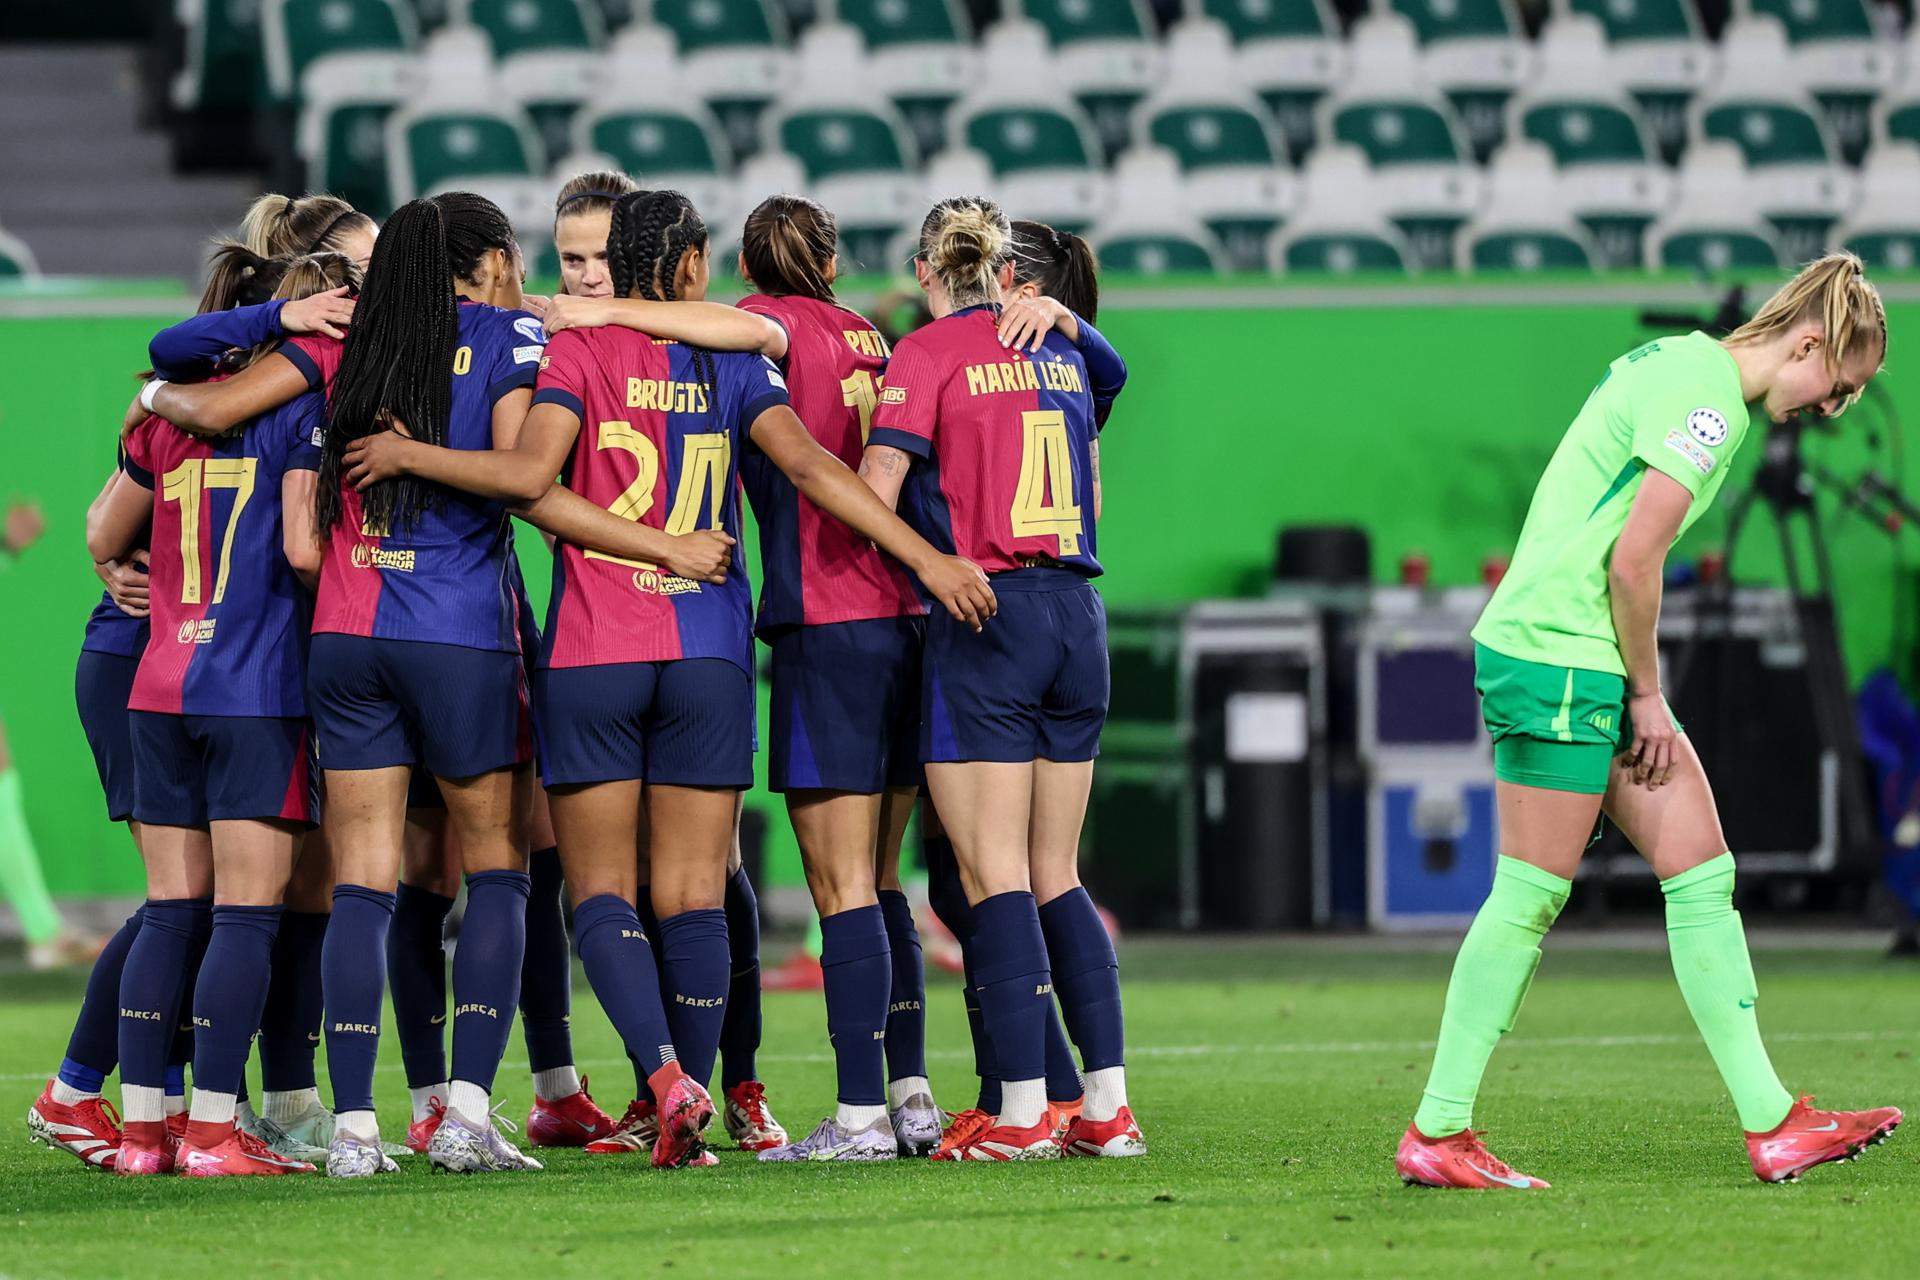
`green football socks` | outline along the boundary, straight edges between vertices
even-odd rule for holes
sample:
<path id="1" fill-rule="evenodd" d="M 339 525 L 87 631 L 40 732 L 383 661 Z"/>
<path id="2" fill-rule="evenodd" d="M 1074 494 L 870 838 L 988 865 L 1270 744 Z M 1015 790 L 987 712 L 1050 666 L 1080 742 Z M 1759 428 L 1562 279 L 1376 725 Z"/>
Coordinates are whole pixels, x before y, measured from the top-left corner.
<path id="1" fill-rule="evenodd" d="M 1510 1031 L 1541 959 L 1540 943 L 1569 898 L 1571 882 L 1518 859 L 1500 856 L 1491 889 L 1461 945 L 1452 972 L 1432 1068 L 1414 1124 L 1428 1138 L 1447 1137 L 1471 1126 L 1473 1103 L 1488 1062 L 1499 1039 Z"/>
<path id="2" fill-rule="evenodd" d="M 1777 1127 L 1794 1102 L 1775 1074 L 1759 1033 L 1755 1009 L 1757 989 L 1740 916 L 1733 908 L 1734 860 L 1729 852 L 1660 883 L 1665 899 L 1671 961 L 1683 997 L 1736 1106 L 1744 1130 L 1763 1133 Z"/>
<path id="3" fill-rule="evenodd" d="M 19 773 L 16 769 L 9 768 L 0 774 L 0 892 L 19 914 L 25 936 L 29 942 L 44 942 L 59 934 L 62 920 L 45 887 L 37 854 L 25 818 Z"/>

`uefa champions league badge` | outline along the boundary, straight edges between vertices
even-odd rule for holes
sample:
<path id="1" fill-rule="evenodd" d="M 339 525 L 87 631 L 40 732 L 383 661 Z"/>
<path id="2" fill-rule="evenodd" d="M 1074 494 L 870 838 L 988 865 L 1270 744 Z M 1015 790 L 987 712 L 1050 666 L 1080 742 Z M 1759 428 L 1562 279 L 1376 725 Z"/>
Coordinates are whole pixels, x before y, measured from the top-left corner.
<path id="1" fill-rule="evenodd" d="M 1694 439 L 1709 447 L 1716 447 L 1724 442 L 1728 434 L 1728 423 L 1720 412 L 1710 407 L 1701 407 L 1692 411 L 1687 417 L 1687 429 Z"/>

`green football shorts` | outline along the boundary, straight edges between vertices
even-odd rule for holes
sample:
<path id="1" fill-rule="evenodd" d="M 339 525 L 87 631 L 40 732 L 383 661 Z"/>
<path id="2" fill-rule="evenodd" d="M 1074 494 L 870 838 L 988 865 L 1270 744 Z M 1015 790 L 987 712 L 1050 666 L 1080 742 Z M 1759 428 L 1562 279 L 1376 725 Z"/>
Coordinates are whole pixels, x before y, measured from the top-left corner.
<path id="1" fill-rule="evenodd" d="M 1548 789 L 1598 795 L 1607 789 L 1612 758 L 1623 744 L 1632 744 L 1632 729 L 1627 712 L 1625 679 L 1610 673 L 1548 665 L 1512 658 L 1476 643 L 1475 650 L 1476 688 L 1482 700 L 1483 719 L 1493 742 L 1496 777 L 1503 781 Z"/>

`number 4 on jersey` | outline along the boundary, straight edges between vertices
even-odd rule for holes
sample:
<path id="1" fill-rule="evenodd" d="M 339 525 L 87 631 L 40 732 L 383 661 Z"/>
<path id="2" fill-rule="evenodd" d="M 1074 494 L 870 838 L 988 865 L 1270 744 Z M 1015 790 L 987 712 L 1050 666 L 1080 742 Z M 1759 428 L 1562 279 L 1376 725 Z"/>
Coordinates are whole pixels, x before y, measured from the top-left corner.
<path id="1" fill-rule="evenodd" d="M 1057 410 L 1031 410 L 1023 413 L 1023 452 L 1020 476 L 1011 515 L 1012 531 L 1017 537 L 1056 536 L 1059 556 L 1077 555 L 1083 527 L 1081 509 L 1076 498 L 1071 455 L 1064 412 Z"/>

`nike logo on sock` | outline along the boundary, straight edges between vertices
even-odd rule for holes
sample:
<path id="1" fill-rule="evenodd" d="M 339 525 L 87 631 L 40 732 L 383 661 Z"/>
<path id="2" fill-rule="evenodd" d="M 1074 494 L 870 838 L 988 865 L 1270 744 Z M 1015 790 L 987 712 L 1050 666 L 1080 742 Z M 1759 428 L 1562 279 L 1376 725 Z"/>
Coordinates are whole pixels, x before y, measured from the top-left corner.
<path id="1" fill-rule="evenodd" d="M 429 1020 L 431 1025 L 439 1025 L 444 1024 L 446 1017 L 444 1013 L 443 1014 L 432 1016 Z"/>

